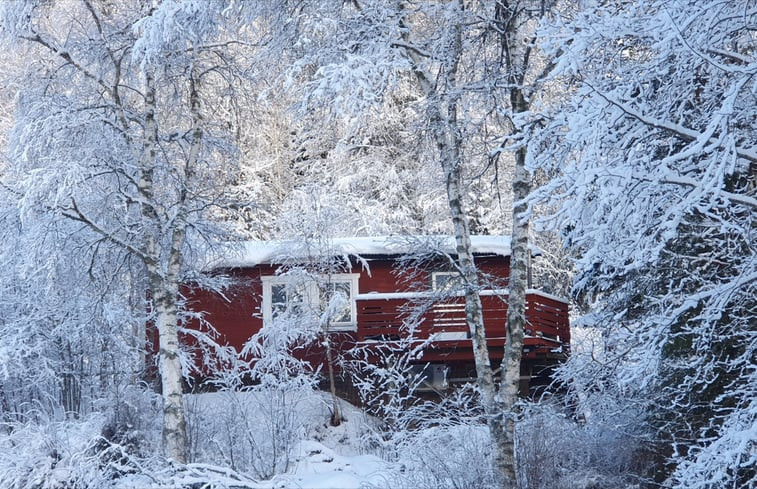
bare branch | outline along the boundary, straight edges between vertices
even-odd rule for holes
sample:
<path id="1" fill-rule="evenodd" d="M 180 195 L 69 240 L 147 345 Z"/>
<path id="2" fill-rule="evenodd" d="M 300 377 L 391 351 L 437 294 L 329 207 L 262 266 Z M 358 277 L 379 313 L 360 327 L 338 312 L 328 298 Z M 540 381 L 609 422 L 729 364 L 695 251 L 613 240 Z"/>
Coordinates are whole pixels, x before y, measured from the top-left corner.
<path id="1" fill-rule="evenodd" d="M 146 263 L 155 263 L 155 258 L 146 254 L 132 245 L 122 240 L 113 234 L 107 231 L 83 213 L 78 206 L 74 198 L 71 199 L 72 205 L 67 208 L 63 208 L 61 214 L 67 218 L 84 224 L 92 230 L 104 238 L 137 256 Z"/>
<path id="2" fill-rule="evenodd" d="M 112 87 L 107 84 L 103 79 L 97 76 L 86 68 L 81 64 L 74 60 L 69 52 L 54 46 L 52 42 L 44 39 L 39 33 L 32 36 L 21 36 L 22 39 L 39 44 L 46 48 L 50 51 L 55 54 L 74 67 L 86 77 L 94 81 L 106 90 L 107 93 L 112 94 Z"/>

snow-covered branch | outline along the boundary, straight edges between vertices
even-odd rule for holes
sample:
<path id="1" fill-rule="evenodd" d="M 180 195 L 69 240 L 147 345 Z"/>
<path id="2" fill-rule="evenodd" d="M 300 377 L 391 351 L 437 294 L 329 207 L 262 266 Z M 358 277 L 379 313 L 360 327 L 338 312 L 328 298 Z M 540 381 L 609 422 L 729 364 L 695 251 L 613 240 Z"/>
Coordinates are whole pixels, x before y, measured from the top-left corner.
<path id="1" fill-rule="evenodd" d="M 584 82 L 593 89 L 596 94 L 609 103 L 623 111 L 627 115 L 650 127 L 669 132 L 688 142 L 698 141 L 702 139 L 703 134 L 679 124 L 649 116 L 634 108 L 615 99 L 602 91 L 592 86 L 590 82 Z M 732 149 L 737 156 L 753 163 L 757 163 L 757 151 L 749 148 L 743 148 L 734 145 Z M 708 137 L 707 142 L 719 146 L 723 145 L 722 140 L 714 137 Z M 740 84 L 742 86 L 748 82 L 750 78 L 743 78 Z"/>

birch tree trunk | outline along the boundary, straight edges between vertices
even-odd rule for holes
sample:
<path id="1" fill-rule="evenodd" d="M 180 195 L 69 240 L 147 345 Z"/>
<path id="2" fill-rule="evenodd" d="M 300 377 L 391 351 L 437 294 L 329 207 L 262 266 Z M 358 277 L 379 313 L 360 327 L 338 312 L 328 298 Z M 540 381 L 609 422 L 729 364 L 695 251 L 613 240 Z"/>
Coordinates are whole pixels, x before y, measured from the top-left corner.
<path id="1" fill-rule="evenodd" d="M 499 473 L 506 474 L 508 455 L 512 458 L 512 447 L 507 445 L 508 439 L 504 435 L 502 423 L 502 411 L 498 402 L 497 390 L 490 361 L 483 318 L 483 309 L 480 297 L 480 285 L 471 247 L 469 222 L 463 206 L 463 195 L 461 181 L 460 161 L 452 159 L 458 153 L 458 146 L 451 145 L 443 148 L 442 163 L 445 173 L 446 185 L 450 214 L 453 222 L 456 242 L 457 263 L 465 285 L 465 307 L 466 321 L 470 329 L 477 377 L 477 383 L 490 434 L 496 445 L 495 467 Z"/>
<path id="2" fill-rule="evenodd" d="M 528 286 L 529 242 L 529 209 L 525 200 L 531 191 L 531 176 L 526 167 L 528 147 L 526 141 L 520 141 L 514 153 L 514 178 L 512 183 L 513 203 L 508 306 L 506 326 L 506 339 L 499 396 L 501 406 L 504 412 L 504 443 L 505 447 L 503 473 L 505 487 L 517 487 L 515 440 L 515 412 L 519 392 L 526 309 L 526 291 Z M 524 129 L 515 122 L 521 119 L 516 116 L 526 113 L 530 108 L 524 89 L 527 71 L 531 68 L 532 42 L 524 42 L 529 34 L 527 18 L 534 14 L 526 12 L 517 2 L 497 0 L 495 8 L 495 21 L 500 26 L 501 52 L 509 88 L 512 131 L 515 136 Z M 546 10 L 546 5 L 541 2 L 541 16 Z"/>
<path id="3" fill-rule="evenodd" d="M 158 333 L 159 343 L 158 361 L 163 403 L 163 423 L 162 440 L 164 455 L 180 463 L 186 462 L 186 423 L 183 405 L 183 393 L 178 330 L 178 307 L 180 276 L 183 259 L 182 251 L 186 234 L 185 221 L 182 209 L 186 195 L 186 186 L 179 204 L 179 210 L 171 236 L 171 242 L 167 254 L 167 268 L 162 267 L 161 243 L 157 240 L 161 225 L 157 210 L 154 206 L 154 182 L 153 178 L 157 154 L 156 96 L 153 78 L 147 73 L 145 79 L 145 131 L 141 178 L 139 184 L 144 201 L 142 208 L 142 216 L 154 226 L 153 233 L 148 232 L 144 238 L 144 259 L 148 277 L 148 284 L 155 316 L 154 325 Z M 195 163 L 199 150 L 198 146 L 202 135 L 198 128 L 198 117 L 199 103 L 193 82 L 190 95 L 191 111 L 194 119 L 193 142 L 185 170 L 185 176 L 191 175 L 191 168 Z"/>
<path id="4" fill-rule="evenodd" d="M 526 149 L 521 147 L 516 153 L 515 176 L 512 186 L 514 202 L 511 246 L 508 306 L 505 349 L 502 367 L 502 379 L 500 387 L 501 405 L 505 416 L 504 431 L 504 445 L 506 449 L 504 454 L 503 473 L 505 480 L 505 487 L 516 487 L 515 426 L 515 406 L 518 398 L 525 322 L 526 299 L 528 264 L 530 250 L 528 240 L 529 227 L 528 206 L 524 201 L 530 191 L 530 173 L 525 169 Z"/>
<path id="5" fill-rule="evenodd" d="M 460 93 L 456 88 L 458 66 L 463 54 L 462 37 L 462 23 L 453 24 L 448 40 L 448 57 L 437 85 L 431 82 L 431 78 L 421 69 L 417 54 L 411 50 L 407 51 L 408 57 L 414 62 L 416 77 L 427 98 L 433 101 L 427 109 L 444 176 L 449 209 L 456 241 L 457 266 L 465 284 L 465 309 L 466 319 L 471 335 L 477 379 L 477 385 L 490 434 L 496 445 L 495 469 L 503 475 L 507 465 L 507 454 L 512 452 L 512 447 L 508 447 L 502 424 L 502 413 L 498 401 L 497 391 L 488 351 L 481 299 L 479 278 L 472 251 L 469 219 L 464 204 L 465 195 L 462 176 L 462 150 L 463 142 L 458 121 L 458 108 Z M 458 7 L 462 12 L 464 6 L 462 1 L 457 1 Z M 443 84 L 442 89 L 437 88 L 439 83 Z"/>
<path id="6" fill-rule="evenodd" d="M 178 293 L 178 283 L 168 284 L 159 273 L 148 272 L 150 288 L 153 292 L 153 305 L 155 312 L 155 323 L 159 336 L 159 369 L 161 381 L 163 404 L 163 425 L 162 438 L 164 455 L 180 463 L 186 463 L 186 424 L 182 396 L 183 392 L 177 321 L 178 315 L 176 304 Z"/>

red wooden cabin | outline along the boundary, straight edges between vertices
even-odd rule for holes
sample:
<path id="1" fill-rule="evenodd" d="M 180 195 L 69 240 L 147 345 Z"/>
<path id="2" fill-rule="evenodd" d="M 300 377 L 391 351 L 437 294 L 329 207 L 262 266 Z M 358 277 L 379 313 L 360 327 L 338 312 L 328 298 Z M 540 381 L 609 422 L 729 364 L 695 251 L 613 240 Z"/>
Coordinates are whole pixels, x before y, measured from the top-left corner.
<path id="1" fill-rule="evenodd" d="M 457 279 L 449 258 L 454 251 L 454 241 L 448 237 L 401 238 L 397 237 L 330 239 L 326 252 L 314 252 L 313 247 L 287 242 L 247 242 L 211 261 L 209 268 L 228 274 L 237 280 L 235 286 L 223 295 L 203 290 L 191 291 L 188 298 L 190 309 L 204 313 L 204 317 L 219 333 L 219 343 L 229 345 L 240 351 L 251 336 L 293 304 L 319 307 L 337 290 L 345 300 L 333 314 L 328 329 L 337 354 L 345 354 L 356 346 L 369 350 L 399 343 L 408 333 L 406 325 L 415 324 L 412 343 L 426 342 L 422 356 L 415 361 L 427 376 L 429 389 L 444 389 L 451 383 L 475 379 L 471 340 L 465 320 L 463 295 L 454 291 L 454 284 Z M 566 357 L 571 347 L 567 301 L 530 288 L 527 295 L 527 328 L 523 354 L 522 389 L 545 382 L 548 370 Z M 500 236 L 473 236 L 472 243 L 476 264 L 480 271 L 484 288 L 480 291 L 490 356 L 495 367 L 500 363 L 504 352 L 509 266 L 509 238 Z M 323 254 L 339 257 L 337 269 L 331 264 L 326 277 L 309 284 L 282 272 L 301 266 L 309 270 L 316 264 L 323 264 Z M 324 361 L 324 354 L 317 345 L 302 354 L 315 363 Z M 420 253 L 430 258 L 421 264 L 404 261 L 409 253 Z"/>

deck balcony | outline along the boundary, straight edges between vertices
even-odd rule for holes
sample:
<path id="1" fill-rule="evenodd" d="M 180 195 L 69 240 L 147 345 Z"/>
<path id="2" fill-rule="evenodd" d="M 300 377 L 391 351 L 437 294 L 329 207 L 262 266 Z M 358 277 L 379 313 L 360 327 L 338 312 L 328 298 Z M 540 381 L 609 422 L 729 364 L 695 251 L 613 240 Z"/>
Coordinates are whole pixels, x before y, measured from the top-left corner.
<path id="1" fill-rule="evenodd" d="M 378 342 L 395 342 L 409 335 L 408 324 L 414 324 L 412 341 L 429 342 L 423 358 L 427 361 L 441 360 L 448 361 L 472 361 L 472 344 L 465 316 L 463 295 L 435 299 L 429 292 L 403 292 L 399 293 L 372 293 L 360 294 L 355 297 L 357 308 L 357 341 L 366 345 Z M 564 359 L 570 352 L 570 334 L 567 301 L 534 289 L 527 292 L 526 324 L 523 358 L 531 360 L 546 359 Z M 508 305 L 507 290 L 485 290 L 480 293 L 483 308 L 488 347 L 493 360 L 501 359 L 506 337 L 505 328 Z"/>

